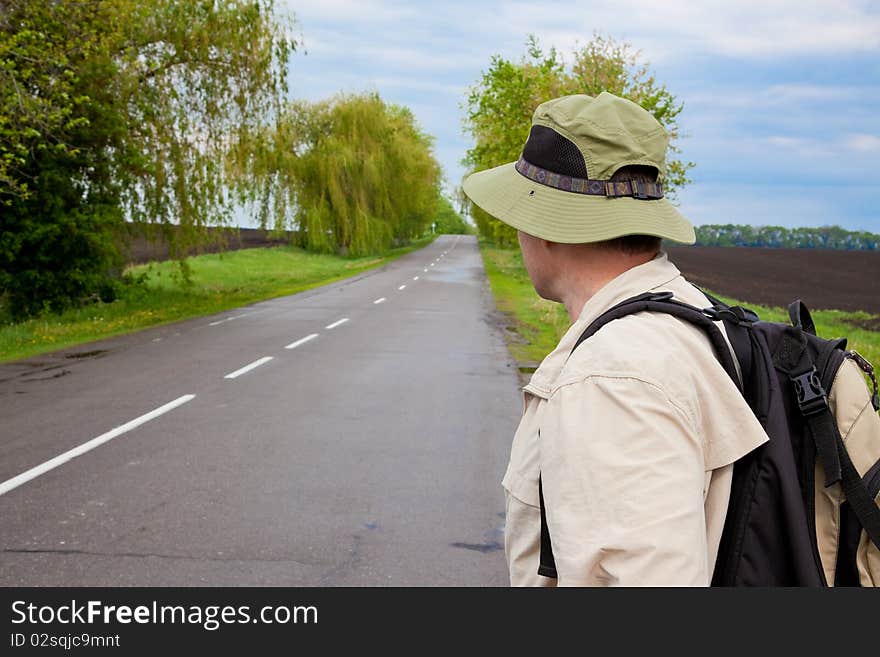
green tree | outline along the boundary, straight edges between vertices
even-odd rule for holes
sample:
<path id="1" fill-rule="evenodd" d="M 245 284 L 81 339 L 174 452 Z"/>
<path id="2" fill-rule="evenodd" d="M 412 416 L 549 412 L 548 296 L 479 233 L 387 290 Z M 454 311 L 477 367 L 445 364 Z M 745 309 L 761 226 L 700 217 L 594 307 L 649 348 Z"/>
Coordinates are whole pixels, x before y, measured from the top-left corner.
<path id="1" fill-rule="evenodd" d="M 545 53 L 534 35 L 528 37 L 526 54 L 517 62 L 495 55 L 478 83 L 471 87 L 466 100 L 464 128 L 474 138 L 474 146 L 468 150 L 464 162 L 471 172 L 487 169 L 517 159 L 528 136 L 532 115 L 538 104 L 555 97 L 571 94 L 597 95 L 604 90 L 632 100 L 652 113 L 671 135 L 665 185 L 670 196 L 689 182 L 687 172 L 695 164 L 677 159 L 679 130 L 678 117 L 684 106 L 666 87 L 658 82 L 638 51 L 634 51 L 631 45 L 598 35 L 574 52 L 569 66 L 553 46 Z M 516 232 L 474 206 L 470 206 L 471 213 L 481 234 L 501 245 L 516 244 Z"/>
<path id="2" fill-rule="evenodd" d="M 471 234 L 471 228 L 462 217 L 454 208 L 451 202 L 445 196 L 441 196 L 439 200 L 435 218 L 435 224 L 434 229 L 437 234 Z"/>
<path id="3" fill-rule="evenodd" d="M 880 250 L 880 236 L 864 231 L 848 231 L 839 226 L 805 227 L 798 227 L 790 229 L 780 226 L 754 226 L 726 224 L 728 225 L 702 225 L 695 228 L 697 246 L 738 246 L 784 248 L 823 248 L 853 250 Z"/>
<path id="4" fill-rule="evenodd" d="M 340 95 L 329 101 L 292 103 L 282 112 L 275 126 L 260 139 L 260 147 L 250 153 L 250 170 L 265 184 L 259 197 L 261 226 L 279 229 L 292 228 L 296 242 L 308 250 L 356 255 L 379 252 L 422 235 L 434 219 L 439 197 L 440 167 L 433 154 L 431 138 L 419 129 L 409 109 L 384 102 L 376 93 L 357 95 Z"/>
<path id="5" fill-rule="evenodd" d="M 115 241 L 111 232 L 123 219 L 116 200 L 118 192 L 109 175 L 109 162 L 93 144 L 110 143 L 118 147 L 116 128 L 102 107 L 108 89 L 94 82 L 105 70 L 98 61 L 105 46 L 96 24 L 97 6 L 80 3 L 10 3 L 0 13 L 0 296 L 6 291 L 13 316 L 31 314 L 47 306 L 57 309 L 89 293 L 111 299 L 114 289 L 107 283 L 114 266 Z"/>
<path id="6" fill-rule="evenodd" d="M 230 192 L 258 185 L 259 180 L 237 179 L 236 161 L 278 106 L 286 88 L 287 62 L 296 45 L 285 22 L 275 17 L 273 0 L 140 0 L 97 0 L 90 2 L 40 2 L 5 0 L 0 8 L 0 288 L 16 317 L 48 307 L 58 309 L 84 298 L 110 296 L 119 271 L 115 247 L 124 232 L 125 221 L 164 225 L 174 256 L 206 238 L 206 226 L 229 223 L 235 198 Z"/>

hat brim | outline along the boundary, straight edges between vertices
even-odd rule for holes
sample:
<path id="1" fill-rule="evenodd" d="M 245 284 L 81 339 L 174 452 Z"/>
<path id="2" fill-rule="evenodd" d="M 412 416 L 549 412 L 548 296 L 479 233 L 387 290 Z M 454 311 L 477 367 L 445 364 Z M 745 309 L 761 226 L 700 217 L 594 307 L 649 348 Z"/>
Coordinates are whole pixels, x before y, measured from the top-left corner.
<path id="1" fill-rule="evenodd" d="M 627 197 L 612 198 L 568 192 L 532 181 L 515 170 L 515 163 L 511 163 L 472 174 L 463 182 L 463 191 L 474 203 L 496 219 L 533 236 L 559 243 L 584 243 L 602 241 L 630 234 L 653 235 L 686 244 L 695 243 L 695 233 L 692 225 L 667 199 L 643 200 Z"/>

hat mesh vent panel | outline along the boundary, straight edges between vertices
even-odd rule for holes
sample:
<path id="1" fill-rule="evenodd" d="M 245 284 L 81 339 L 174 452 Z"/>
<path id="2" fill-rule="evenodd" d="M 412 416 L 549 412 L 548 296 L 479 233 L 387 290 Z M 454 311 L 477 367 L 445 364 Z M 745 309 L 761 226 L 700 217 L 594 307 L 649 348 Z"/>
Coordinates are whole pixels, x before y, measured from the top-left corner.
<path id="1" fill-rule="evenodd" d="M 588 178 L 587 168 L 583 156 L 577 146 L 568 139 L 550 128 L 540 125 L 533 125 L 529 137 L 523 149 L 522 157 L 531 164 L 556 173 L 579 178 Z"/>

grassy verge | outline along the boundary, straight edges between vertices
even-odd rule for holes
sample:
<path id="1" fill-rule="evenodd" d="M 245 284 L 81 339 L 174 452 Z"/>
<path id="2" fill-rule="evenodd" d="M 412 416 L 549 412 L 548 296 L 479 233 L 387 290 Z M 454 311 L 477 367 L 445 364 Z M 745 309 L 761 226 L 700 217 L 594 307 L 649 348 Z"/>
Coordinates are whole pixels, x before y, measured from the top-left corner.
<path id="1" fill-rule="evenodd" d="M 524 371 L 529 371 L 553 349 L 570 325 L 567 313 L 562 305 L 540 299 L 532 287 L 518 250 L 499 249 L 481 241 L 480 247 L 496 306 L 506 317 L 508 342 L 511 353 Z M 861 327 L 876 317 L 864 312 L 848 312 L 833 310 L 810 311 L 821 337 L 848 337 L 848 347 L 859 352 L 872 363 L 880 368 L 880 332 L 868 330 Z M 758 305 L 716 294 L 710 290 L 711 294 L 731 305 L 742 305 L 753 310 L 765 321 L 789 321 L 786 309 Z"/>
<path id="2" fill-rule="evenodd" d="M 17 323 L 0 320 L 0 362 L 5 362 L 189 318 L 211 314 L 263 300 L 295 293 L 349 277 L 384 264 L 433 241 L 433 235 L 379 257 L 348 258 L 310 253 L 291 247 L 256 248 L 194 257 L 187 259 L 192 271 L 192 285 L 183 284 L 174 262 L 153 263 L 131 267 L 130 272 L 147 276 L 144 284 L 127 289 L 120 298 L 111 303 L 98 303 Z"/>
<path id="3" fill-rule="evenodd" d="M 523 369 L 531 369 L 553 350 L 564 332 L 570 325 L 567 313 L 563 305 L 541 299 L 535 292 L 529 279 L 518 248 L 513 250 L 497 248 L 480 240 L 480 249 L 489 282 L 497 308 L 505 317 L 508 346 L 512 355 Z"/>

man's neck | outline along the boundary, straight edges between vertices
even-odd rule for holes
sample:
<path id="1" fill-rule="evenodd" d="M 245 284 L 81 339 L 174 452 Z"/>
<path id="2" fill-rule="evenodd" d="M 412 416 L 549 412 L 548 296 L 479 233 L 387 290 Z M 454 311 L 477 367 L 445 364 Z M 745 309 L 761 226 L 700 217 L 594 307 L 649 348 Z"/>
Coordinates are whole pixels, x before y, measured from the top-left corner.
<path id="1" fill-rule="evenodd" d="M 587 266 L 571 267 L 567 268 L 567 276 L 561 287 L 559 298 L 565 306 L 572 323 L 578 319 L 587 301 L 591 298 L 604 286 L 622 273 L 653 259 L 656 254 L 641 254 L 630 256 L 617 256 L 600 261 Z"/>
<path id="2" fill-rule="evenodd" d="M 562 301 L 565 306 L 572 323 L 578 319 L 585 304 L 595 293 L 616 276 L 604 276 L 580 276 L 577 281 L 571 282 L 566 285 L 566 290 L 562 295 Z"/>

